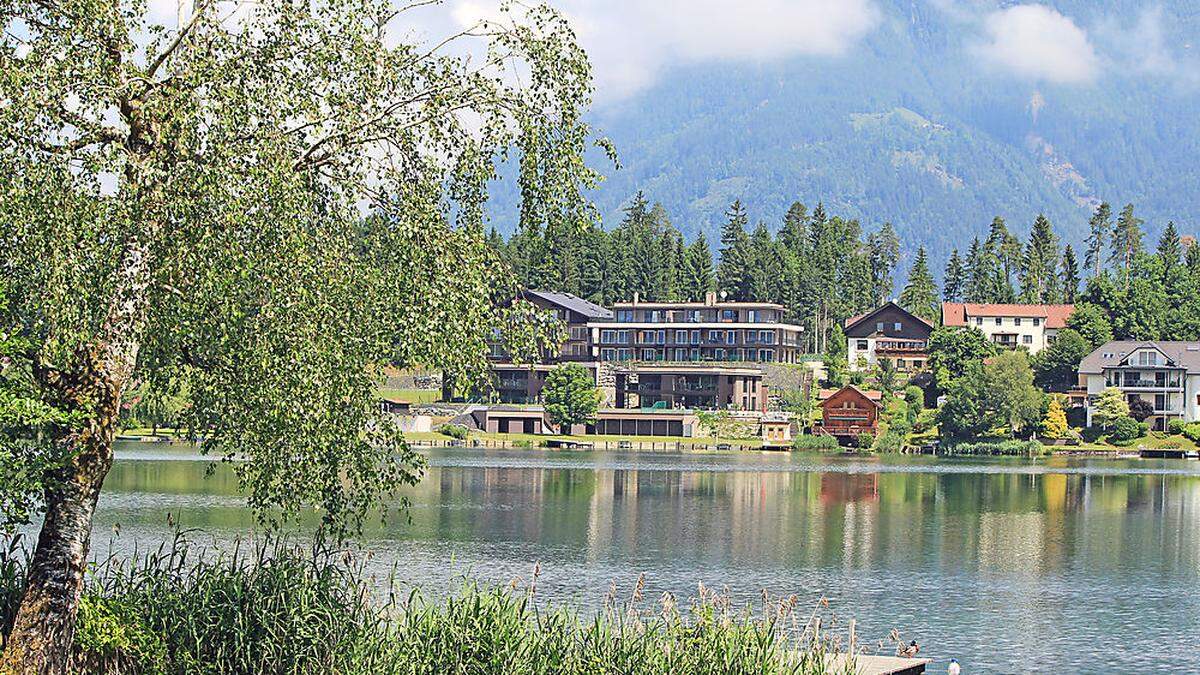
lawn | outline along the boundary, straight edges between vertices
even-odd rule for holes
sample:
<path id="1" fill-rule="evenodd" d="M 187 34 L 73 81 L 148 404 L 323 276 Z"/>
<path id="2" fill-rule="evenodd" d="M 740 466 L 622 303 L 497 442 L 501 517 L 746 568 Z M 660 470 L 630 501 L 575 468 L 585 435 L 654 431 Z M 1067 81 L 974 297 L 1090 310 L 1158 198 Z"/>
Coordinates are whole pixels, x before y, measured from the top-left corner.
<path id="1" fill-rule="evenodd" d="M 1196 443 L 1181 435 L 1167 435 L 1160 432 L 1153 432 L 1124 445 L 1117 445 L 1109 442 L 1106 434 L 1102 435 L 1090 442 L 1086 440 L 1075 446 L 1052 446 L 1056 450 L 1118 451 L 1133 451 L 1140 447 L 1152 449 L 1175 448 L 1194 450 L 1198 447 Z"/>

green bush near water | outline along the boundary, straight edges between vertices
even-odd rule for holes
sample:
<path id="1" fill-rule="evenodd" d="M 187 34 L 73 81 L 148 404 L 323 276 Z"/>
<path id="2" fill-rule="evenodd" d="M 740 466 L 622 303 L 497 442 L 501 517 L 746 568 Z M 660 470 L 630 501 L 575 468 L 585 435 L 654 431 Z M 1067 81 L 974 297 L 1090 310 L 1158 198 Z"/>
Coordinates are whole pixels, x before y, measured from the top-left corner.
<path id="1" fill-rule="evenodd" d="M 457 424 L 446 423 L 441 426 L 439 430 L 441 433 L 452 438 L 460 440 L 465 440 L 469 435 L 469 430 L 465 426 Z"/>
<path id="2" fill-rule="evenodd" d="M 799 451 L 807 451 L 814 450 L 819 451 L 838 450 L 840 447 L 837 441 L 833 436 L 824 435 L 804 434 L 793 439 L 793 449 Z"/>
<path id="3" fill-rule="evenodd" d="M 940 454 L 953 455 L 992 455 L 1015 456 L 1037 456 L 1048 455 L 1051 451 L 1039 442 L 1034 440 L 1025 441 L 1011 440 L 986 442 L 971 443 L 967 442 L 959 443 L 945 447 L 941 450 Z"/>
<path id="4" fill-rule="evenodd" d="M 1148 429 L 1148 425 L 1139 422 L 1133 418 L 1128 416 L 1119 418 L 1114 422 L 1112 431 L 1108 434 L 1110 442 L 1119 445 L 1132 443 L 1135 440 L 1145 435 Z"/>
<path id="5" fill-rule="evenodd" d="M 1200 443 L 1200 423 L 1192 422 L 1193 423 L 1181 424 L 1179 432 L 1186 438 L 1194 443 Z"/>
<path id="6" fill-rule="evenodd" d="M 699 598 L 681 607 L 669 595 L 646 607 L 641 600 L 641 580 L 630 602 L 619 604 L 611 594 L 604 610 L 587 619 L 565 609 L 538 609 L 533 593 L 508 587 L 483 589 L 469 583 L 445 601 L 427 602 L 415 592 L 400 602 L 343 555 L 307 552 L 277 544 L 223 557 L 193 556 L 178 539 L 173 546 L 127 565 L 105 562 L 90 576 L 82 601 L 74 655 L 75 671 L 93 673 L 332 673 L 377 674 L 509 673 L 581 675 L 595 673 L 789 673 L 799 675 L 853 671 L 853 665 L 831 672 L 825 658 L 836 645 L 820 633 L 815 616 L 800 616 L 794 599 L 764 604 L 760 612 L 736 609 L 727 597 L 702 590 Z M 0 554 L 0 627 L 6 635 L 24 579 L 24 553 L 12 545 Z"/>

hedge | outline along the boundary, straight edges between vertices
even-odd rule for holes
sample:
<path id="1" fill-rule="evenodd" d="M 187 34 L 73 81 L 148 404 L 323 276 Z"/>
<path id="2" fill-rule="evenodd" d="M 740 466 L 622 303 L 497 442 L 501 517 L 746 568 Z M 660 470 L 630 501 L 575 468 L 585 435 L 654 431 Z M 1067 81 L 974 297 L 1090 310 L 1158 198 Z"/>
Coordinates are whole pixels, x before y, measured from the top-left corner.
<path id="1" fill-rule="evenodd" d="M 973 443 L 963 442 L 946 446 L 940 454 L 953 455 L 993 455 L 1016 456 L 1038 456 L 1050 454 L 1049 450 L 1039 442 L 1035 440 L 1025 441 L 1008 440 L 1004 441 L 980 442 Z"/>

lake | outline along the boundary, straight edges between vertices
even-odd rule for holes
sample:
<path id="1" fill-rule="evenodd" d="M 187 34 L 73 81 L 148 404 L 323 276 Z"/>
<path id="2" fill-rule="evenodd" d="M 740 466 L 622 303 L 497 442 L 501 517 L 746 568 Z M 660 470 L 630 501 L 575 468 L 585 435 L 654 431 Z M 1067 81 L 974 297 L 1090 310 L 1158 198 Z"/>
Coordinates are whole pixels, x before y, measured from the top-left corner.
<path id="1" fill-rule="evenodd" d="M 379 569 L 395 567 L 402 580 L 434 596 L 455 589 L 465 575 L 486 582 L 527 581 L 539 563 L 538 597 L 588 610 L 598 607 L 613 582 L 626 598 L 642 573 L 650 601 L 666 590 L 682 598 L 695 594 L 698 583 L 728 591 L 742 601 L 797 593 L 803 605 L 827 597 L 841 624 L 855 617 L 860 639 L 884 639 L 892 628 L 923 644 L 923 654 L 938 659 L 931 671 L 943 670 L 951 655 L 964 663 L 964 673 L 1200 671 L 1200 463 L 1193 461 L 1050 459 L 947 460 L 924 457 L 851 457 L 755 452 L 708 454 L 440 449 L 428 451 L 430 467 L 422 483 L 410 491 L 412 520 L 368 527 L 365 545 Z M 205 479 L 206 460 L 184 446 L 122 444 L 98 511 L 92 553 L 122 555 L 170 537 L 167 512 L 180 527 L 199 529 L 191 538 L 223 545 L 252 531 L 254 521 L 226 468 Z"/>

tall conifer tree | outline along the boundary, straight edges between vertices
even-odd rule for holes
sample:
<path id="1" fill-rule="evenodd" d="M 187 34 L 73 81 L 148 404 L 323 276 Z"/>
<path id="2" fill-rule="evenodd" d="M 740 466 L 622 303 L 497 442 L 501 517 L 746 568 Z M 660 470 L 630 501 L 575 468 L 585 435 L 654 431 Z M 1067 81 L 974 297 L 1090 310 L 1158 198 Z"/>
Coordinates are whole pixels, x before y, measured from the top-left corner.
<path id="1" fill-rule="evenodd" d="M 1089 221 L 1090 230 L 1086 242 L 1087 247 L 1085 253 L 1085 266 L 1090 270 L 1093 277 L 1099 276 L 1103 263 L 1103 253 L 1112 233 L 1111 208 L 1107 202 L 1102 202 L 1095 211 Z"/>
<path id="2" fill-rule="evenodd" d="M 1142 249 L 1142 243 L 1143 233 L 1141 227 L 1144 221 L 1134 215 L 1134 204 L 1127 204 L 1121 211 L 1111 237 L 1111 251 L 1110 260 L 1121 268 L 1125 288 L 1129 288 L 1131 268 L 1135 257 Z"/>
<path id="3" fill-rule="evenodd" d="M 721 244 L 721 258 L 718 266 L 717 277 L 719 290 L 727 294 L 727 299 L 735 301 L 748 301 L 750 289 L 750 273 L 752 258 L 749 236 L 745 229 L 748 219 L 746 212 L 740 201 L 736 200 L 726 213 L 727 221 L 722 227 Z"/>
<path id="4" fill-rule="evenodd" d="M 714 289 L 714 281 L 712 267 L 712 255 L 704 235 L 700 233 L 692 244 L 687 248 L 682 283 L 682 295 L 684 300 L 696 302 L 703 301 L 707 292 Z"/>
<path id="5" fill-rule="evenodd" d="M 1077 260 L 1071 245 L 1068 243 L 1065 247 L 1061 263 L 1062 302 L 1069 304 L 1075 304 L 1078 295 L 1080 279 L 1080 274 Z"/>
<path id="6" fill-rule="evenodd" d="M 909 312 L 933 322 L 937 322 L 939 312 L 938 293 L 936 285 L 929 269 L 927 256 L 924 246 L 918 248 L 917 255 L 909 272 L 908 281 L 900 296 L 900 304 Z"/>
<path id="7" fill-rule="evenodd" d="M 960 302 L 963 298 L 963 294 L 968 285 L 968 274 L 957 248 L 954 248 L 949 258 L 944 273 L 943 300 L 947 302 Z"/>

